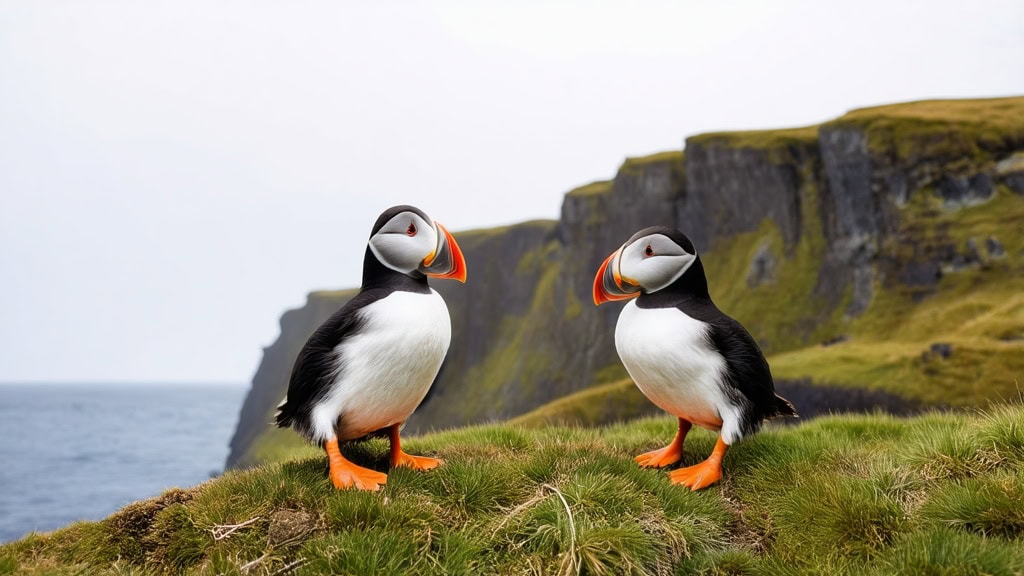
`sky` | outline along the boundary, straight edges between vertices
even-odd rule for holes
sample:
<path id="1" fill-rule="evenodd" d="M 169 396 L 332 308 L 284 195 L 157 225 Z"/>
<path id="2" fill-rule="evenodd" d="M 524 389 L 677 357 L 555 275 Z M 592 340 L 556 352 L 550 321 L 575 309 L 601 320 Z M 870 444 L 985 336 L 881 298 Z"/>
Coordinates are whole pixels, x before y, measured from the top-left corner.
<path id="1" fill-rule="evenodd" d="M 281 312 L 302 305 L 309 291 L 358 286 L 368 231 L 379 213 L 393 204 L 415 204 L 453 231 L 559 216 L 562 195 L 575 186 L 612 177 L 624 158 L 680 148 L 686 136 L 708 131 L 800 126 L 832 119 L 853 108 L 907 100 L 1024 94 L 1024 1 L 957 2 L 797 1 L 640 2 L 559 1 L 471 2 L 47 1 L 0 0 L 0 381 L 243 382 L 252 378 L 263 350 L 277 338 Z"/>

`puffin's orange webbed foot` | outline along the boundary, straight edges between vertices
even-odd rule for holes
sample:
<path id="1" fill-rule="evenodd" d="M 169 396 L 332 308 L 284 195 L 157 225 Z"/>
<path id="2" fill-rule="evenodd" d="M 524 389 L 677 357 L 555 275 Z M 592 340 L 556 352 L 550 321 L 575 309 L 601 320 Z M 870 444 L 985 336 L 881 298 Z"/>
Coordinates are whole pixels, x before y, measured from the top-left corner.
<path id="1" fill-rule="evenodd" d="M 661 468 L 672 464 L 680 460 L 683 452 L 684 440 L 692 425 L 689 421 L 680 418 L 677 434 L 673 441 L 667 446 L 663 448 L 638 455 L 634 459 L 641 467 L 650 468 Z"/>
<path id="2" fill-rule="evenodd" d="M 374 491 L 379 490 L 380 486 L 386 483 L 387 479 L 387 474 L 365 468 L 349 463 L 349 466 L 332 467 L 330 473 L 330 477 L 335 488 L 344 489 L 354 487 L 361 490 Z"/>
<path id="3" fill-rule="evenodd" d="M 340 451 L 337 438 L 333 438 L 325 443 L 325 448 L 327 452 L 330 467 L 329 476 L 335 488 L 342 489 L 354 487 L 361 490 L 377 491 L 381 485 L 385 484 L 387 480 L 386 474 L 356 465 L 343 457 Z"/>
<path id="4" fill-rule="evenodd" d="M 721 463 L 728 446 L 719 436 L 711 455 L 704 461 L 696 465 L 675 470 L 669 473 L 670 481 L 674 484 L 681 484 L 689 487 L 694 491 L 708 487 L 721 479 L 722 473 Z"/>
<path id="5" fill-rule="evenodd" d="M 428 457 L 410 455 L 400 450 L 397 455 L 392 457 L 392 467 L 399 467 L 403 466 L 418 470 L 428 470 L 436 468 L 442 464 L 444 460 Z"/>
<path id="6" fill-rule="evenodd" d="M 665 447 L 638 455 L 634 459 L 641 467 L 650 468 L 661 468 L 672 464 L 680 460 L 682 456 L 682 446 L 673 443 Z"/>
<path id="7" fill-rule="evenodd" d="M 409 455 L 402 450 L 399 432 L 402 424 L 398 423 L 393 425 L 389 428 L 389 437 L 391 445 L 391 463 L 392 467 L 399 467 L 403 466 L 418 470 L 428 470 L 436 468 L 442 464 L 444 460 L 429 457 Z"/>
<path id="8" fill-rule="evenodd" d="M 705 488 L 719 481 L 722 475 L 722 471 L 720 463 L 714 462 L 709 459 L 699 464 L 685 468 L 678 469 L 669 473 L 670 481 L 674 484 L 681 484 L 691 488 L 694 491 Z"/>

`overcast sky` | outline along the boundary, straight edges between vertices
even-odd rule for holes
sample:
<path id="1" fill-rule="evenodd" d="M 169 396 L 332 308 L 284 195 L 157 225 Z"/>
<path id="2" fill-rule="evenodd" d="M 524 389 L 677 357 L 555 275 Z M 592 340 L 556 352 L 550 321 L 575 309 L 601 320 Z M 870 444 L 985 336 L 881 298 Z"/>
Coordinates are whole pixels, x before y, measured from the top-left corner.
<path id="1" fill-rule="evenodd" d="M 277 338 L 279 314 L 304 302 L 307 291 L 358 285 L 367 234 L 378 213 L 392 204 L 413 203 L 454 231 L 558 216 L 562 194 L 576 185 L 611 177 L 624 157 L 681 148 L 684 137 L 704 131 L 807 125 L 865 105 L 937 97 L 998 96 L 1024 93 L 1024 2 L 753 2 L 375 2 L 67 2 L 0 0 L 0 381 L 248 381 L 264 347 Z"/>

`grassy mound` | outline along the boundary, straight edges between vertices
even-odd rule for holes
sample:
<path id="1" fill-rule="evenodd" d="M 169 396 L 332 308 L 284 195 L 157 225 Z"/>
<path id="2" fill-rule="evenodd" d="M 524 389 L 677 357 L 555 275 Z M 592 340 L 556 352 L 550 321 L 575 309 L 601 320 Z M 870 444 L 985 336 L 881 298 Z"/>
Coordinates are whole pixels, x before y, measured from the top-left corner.
<path id="1" fill-rule="evenodd" d="M 597 385 L 555 400 L 510 420 L 509 424 L 522 427 L 533 428 L 553 425 L 576 426 L 594 426 L 633 419 L 645 414 L 651 414 L 660 412 L 639 390 L 631 379 L 627 378 L 606 384 Z"/>
<path id="2" fill-rule="evenodd" d="M 1024 567 L 1024 407 L 1015 404 L 972 415 L 933 413 L 905 420 L 882 415 L 826 417 L 796 426 L 772 428 L 739 444 L 726 455 L 724 482 L 698 494 L 670 485 L 664 471 L 638 469 L 630 457 L 668 442 L 675 430 L 672 419 L 652 418 L 606 428 L 486 426 L 434 434 L 407 442 L 409 451 L 441 455 L 448 462 L 434 473 L 394 470 L 381 493 L 338 492 L 328 485 L 323 456 L 310 456 L 227 475 L 187 490 L 172 490 L 155 499 L 136 503 L 99 522 L 77 524 L 0 547 L 0 574 L 277 574 L 293 570 L 299 574 L 787 574 L 1021 574 Z M 375 441 L 347 450 L 353 460 L 380 469 L 385 467 L 383 442 Z M 709 454 L 714 436 L 697 430 L 689 438 L 684 464 L 693 464 Z"/>

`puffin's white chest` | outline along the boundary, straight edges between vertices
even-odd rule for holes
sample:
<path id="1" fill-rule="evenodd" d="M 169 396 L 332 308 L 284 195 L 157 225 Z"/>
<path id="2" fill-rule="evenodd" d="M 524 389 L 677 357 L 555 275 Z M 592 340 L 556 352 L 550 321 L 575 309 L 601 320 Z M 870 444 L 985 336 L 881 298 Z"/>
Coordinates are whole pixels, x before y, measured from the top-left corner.
<path id="1" fill-rule="evenodd" d="M 674 415 L 711 429 L 719 429 L 723 423 L 735 410 L 727 400 L 721 383 L 726 367 L 724 358 L 712 347 L 708 338 L 709 325 L 697 320 L 674 308 L 642 309 L 632 300 L 625 306 L 617 322 L 615 334 L 616 348 L 625 367 L 641 391 L 656 405 Z"/>
<path id="2" fill-rule="evenodd" d="M 322 413 L 313 415 L 319 433 L 326 427 L 332 429 L 340 414 L 341 419 L 340 439 L 355 438 L 406 420 L 424 398 L 439 370 L 450 344 L 451 326 L 448 309 L 438 293 L 432 290 L 426 294 L 398 291 L 363 308 L 359 313 L 363 326 L 357 335 L 342 342 L 336 350 L 340 361 L 338 375 L 327 397 L 315 408 Z"/>

